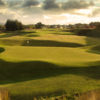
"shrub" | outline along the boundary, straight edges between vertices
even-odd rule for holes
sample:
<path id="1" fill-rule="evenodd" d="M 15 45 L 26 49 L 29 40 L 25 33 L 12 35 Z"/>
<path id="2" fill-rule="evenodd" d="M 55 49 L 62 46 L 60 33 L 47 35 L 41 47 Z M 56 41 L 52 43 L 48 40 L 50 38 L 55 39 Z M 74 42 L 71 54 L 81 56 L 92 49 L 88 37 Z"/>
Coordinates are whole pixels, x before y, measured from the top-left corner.
<path id="1" fill-rule="evenodd" d="M 35 26 L 36 29 L 40 29 L 44 27 L 44 26 L 45 25 L 40 22 L 38 22 Z"/>
<path id="2" fill-rule="evenodd" d="M 4 30 L 5 28 L 5 26 L 4 25 L 0 25 L 0 31 Z"/>
<path id="3" fill-rule="evenodd" d="M 16 20 L 7 20 L 6 25 L 5 23 L 5 27 L 7 31 L 11 31 L 22 30 L 23 28 L 23 27 L 22 23 Z"/>
<path id="4" fill-rule="evenodd" d="M 78 35 L 83 36 L 96 37 L 100 37 L 100 29 L 96 28 L 97 29 L 86 29 L 74 30 L 74 32 Z"/>
<path id="5" fill-rule="evenodd" d="M 74 30 L 77 35 L 84 36 L 89 36 L 91 34 L 92 30 L 90 29 L 76 29 L 78 30 Z"/>

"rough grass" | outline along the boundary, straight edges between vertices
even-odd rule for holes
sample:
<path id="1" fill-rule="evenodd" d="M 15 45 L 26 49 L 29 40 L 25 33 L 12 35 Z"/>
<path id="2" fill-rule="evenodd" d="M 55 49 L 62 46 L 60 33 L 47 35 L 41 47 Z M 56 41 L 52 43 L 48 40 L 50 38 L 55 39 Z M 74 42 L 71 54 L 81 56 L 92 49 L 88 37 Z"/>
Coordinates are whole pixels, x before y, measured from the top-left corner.
<path id="1" fill-rule="evenodd" d="M 94 46 L 100 45 L 99 40 L 98 38 L 89 38 L 81 36 L 77 36 L 70 34 L 69 36 L 65 31 L 61 30 L 53 30 L 49 29 L 51 30 L 35 30 L 25 31 L 26 33 L 22 35 L 25 32 L 20 32 L 15 35 L 13 33 L 1 33 L 0 36 L 0 67 L 0 86 L 8 88 L 8 89 L 11 93 L 11 98 L 14 100 L 33 100 L 33 97 L 39 97 L 43 96 L 43 97 L 47 96 L 51 97 L 58 96 L 64 94 L 70 95 L 76 93 L 81 93 L 90 90 L 98 88 L 100 88 L 100 59 L 100 55 L 91 51 Z M 62 35 L 62 34 L 66 34 L 67 35 Z M 58 32 L 62 32 L 61 34 Z M 5 35 L 9 34 L 9 36 Z M 31 35 L 31 37 L 28 36 Z M 33 35 L 36 34 L 35 36 Z"/>
<path id="2" fill-rule="evenodd" d="M 81 94 L 77 100 L 100 100 L 100 90 L 98 88 L 97 90 L 89 91 L 85 93 L 83 93 L 82 96 Z"/>

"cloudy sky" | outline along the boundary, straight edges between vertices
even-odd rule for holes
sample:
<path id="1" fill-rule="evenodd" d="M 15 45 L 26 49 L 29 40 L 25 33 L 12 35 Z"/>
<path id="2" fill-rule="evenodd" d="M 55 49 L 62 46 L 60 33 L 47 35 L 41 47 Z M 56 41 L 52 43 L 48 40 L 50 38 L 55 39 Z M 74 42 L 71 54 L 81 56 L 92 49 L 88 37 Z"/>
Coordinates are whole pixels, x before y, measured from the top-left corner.
<path id="1" fill-rule="evenodd" d="M 0 0 L 0 23 L 6 23 L 4 22 L 8 19 L 17 19 L 25 24 L 34 24 L 38 22 L 41 22 L 45 24 L 67 24 L 82 23 L 87 23 L 95 21 L 100 21 L 100 0 Z"/>

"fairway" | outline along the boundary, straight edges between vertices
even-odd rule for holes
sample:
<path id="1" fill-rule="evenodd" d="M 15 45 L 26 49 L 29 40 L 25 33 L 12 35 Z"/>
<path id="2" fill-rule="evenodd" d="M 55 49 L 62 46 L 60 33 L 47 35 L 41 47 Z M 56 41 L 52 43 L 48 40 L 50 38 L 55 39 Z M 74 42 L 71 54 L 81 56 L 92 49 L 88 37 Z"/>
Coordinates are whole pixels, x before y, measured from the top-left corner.
<path id="1" fill-rule="evenodd" d="M 99 52 L 100 48 L 99 38 L 93 38 L 82 36 L 78 36 L 73 33 L 69 32 L 64 32 L 61 30 L 49 30 L 44 29 L 42 30 L 32 30 L 30 31 L 26 30 L 25 32 L 7 33 L 1 33 L 0 36 L 0 87 L 6 87 L 10 91 L 13 100 L 17 100 L 21 99 L 28 100 L 32 100 L 34 95 L 35 96 L 59 96 L 63 94 L 68 94 L 79 93 L 98 88 L 100 88 L 100 56 Z"/>

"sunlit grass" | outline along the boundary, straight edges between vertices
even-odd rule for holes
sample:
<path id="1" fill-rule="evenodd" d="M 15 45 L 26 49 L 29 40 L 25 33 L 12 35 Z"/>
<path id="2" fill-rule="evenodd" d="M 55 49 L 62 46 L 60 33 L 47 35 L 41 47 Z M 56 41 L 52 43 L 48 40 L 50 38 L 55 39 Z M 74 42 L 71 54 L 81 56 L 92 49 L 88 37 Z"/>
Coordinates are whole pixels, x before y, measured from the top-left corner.
<path id="1" fill-rule="evenodd" d="M 16 34 L 12 33 L 2 33 L 0 36 L 0 67 L 0 79 L 1 87 L 7 87 L 10 91 L 13 99 L 16 100 L 22 99 L 27 100 L 33 100 L 33 96 L 54 96 L 64 94 L 70 94 L 74 92 L 82 92 L 90 90 L 97 88 L 100 88 L 100 74 L 99 76 L 100 69 L 99 64 L 100 66 L 100 56 L 97 52 L 92 52 L 91 49 L 92 48 L 97 45 L 100 45 L 99 40 L 98 38 L 88 38 L 88 37 L 72 35 L 73 34 L 68 35 L 67 32 L 63 32 L 63 30 L 49 30 L 43 29 L 45 30 L 28 30 L 20 32 L 16 32 Z"/>

